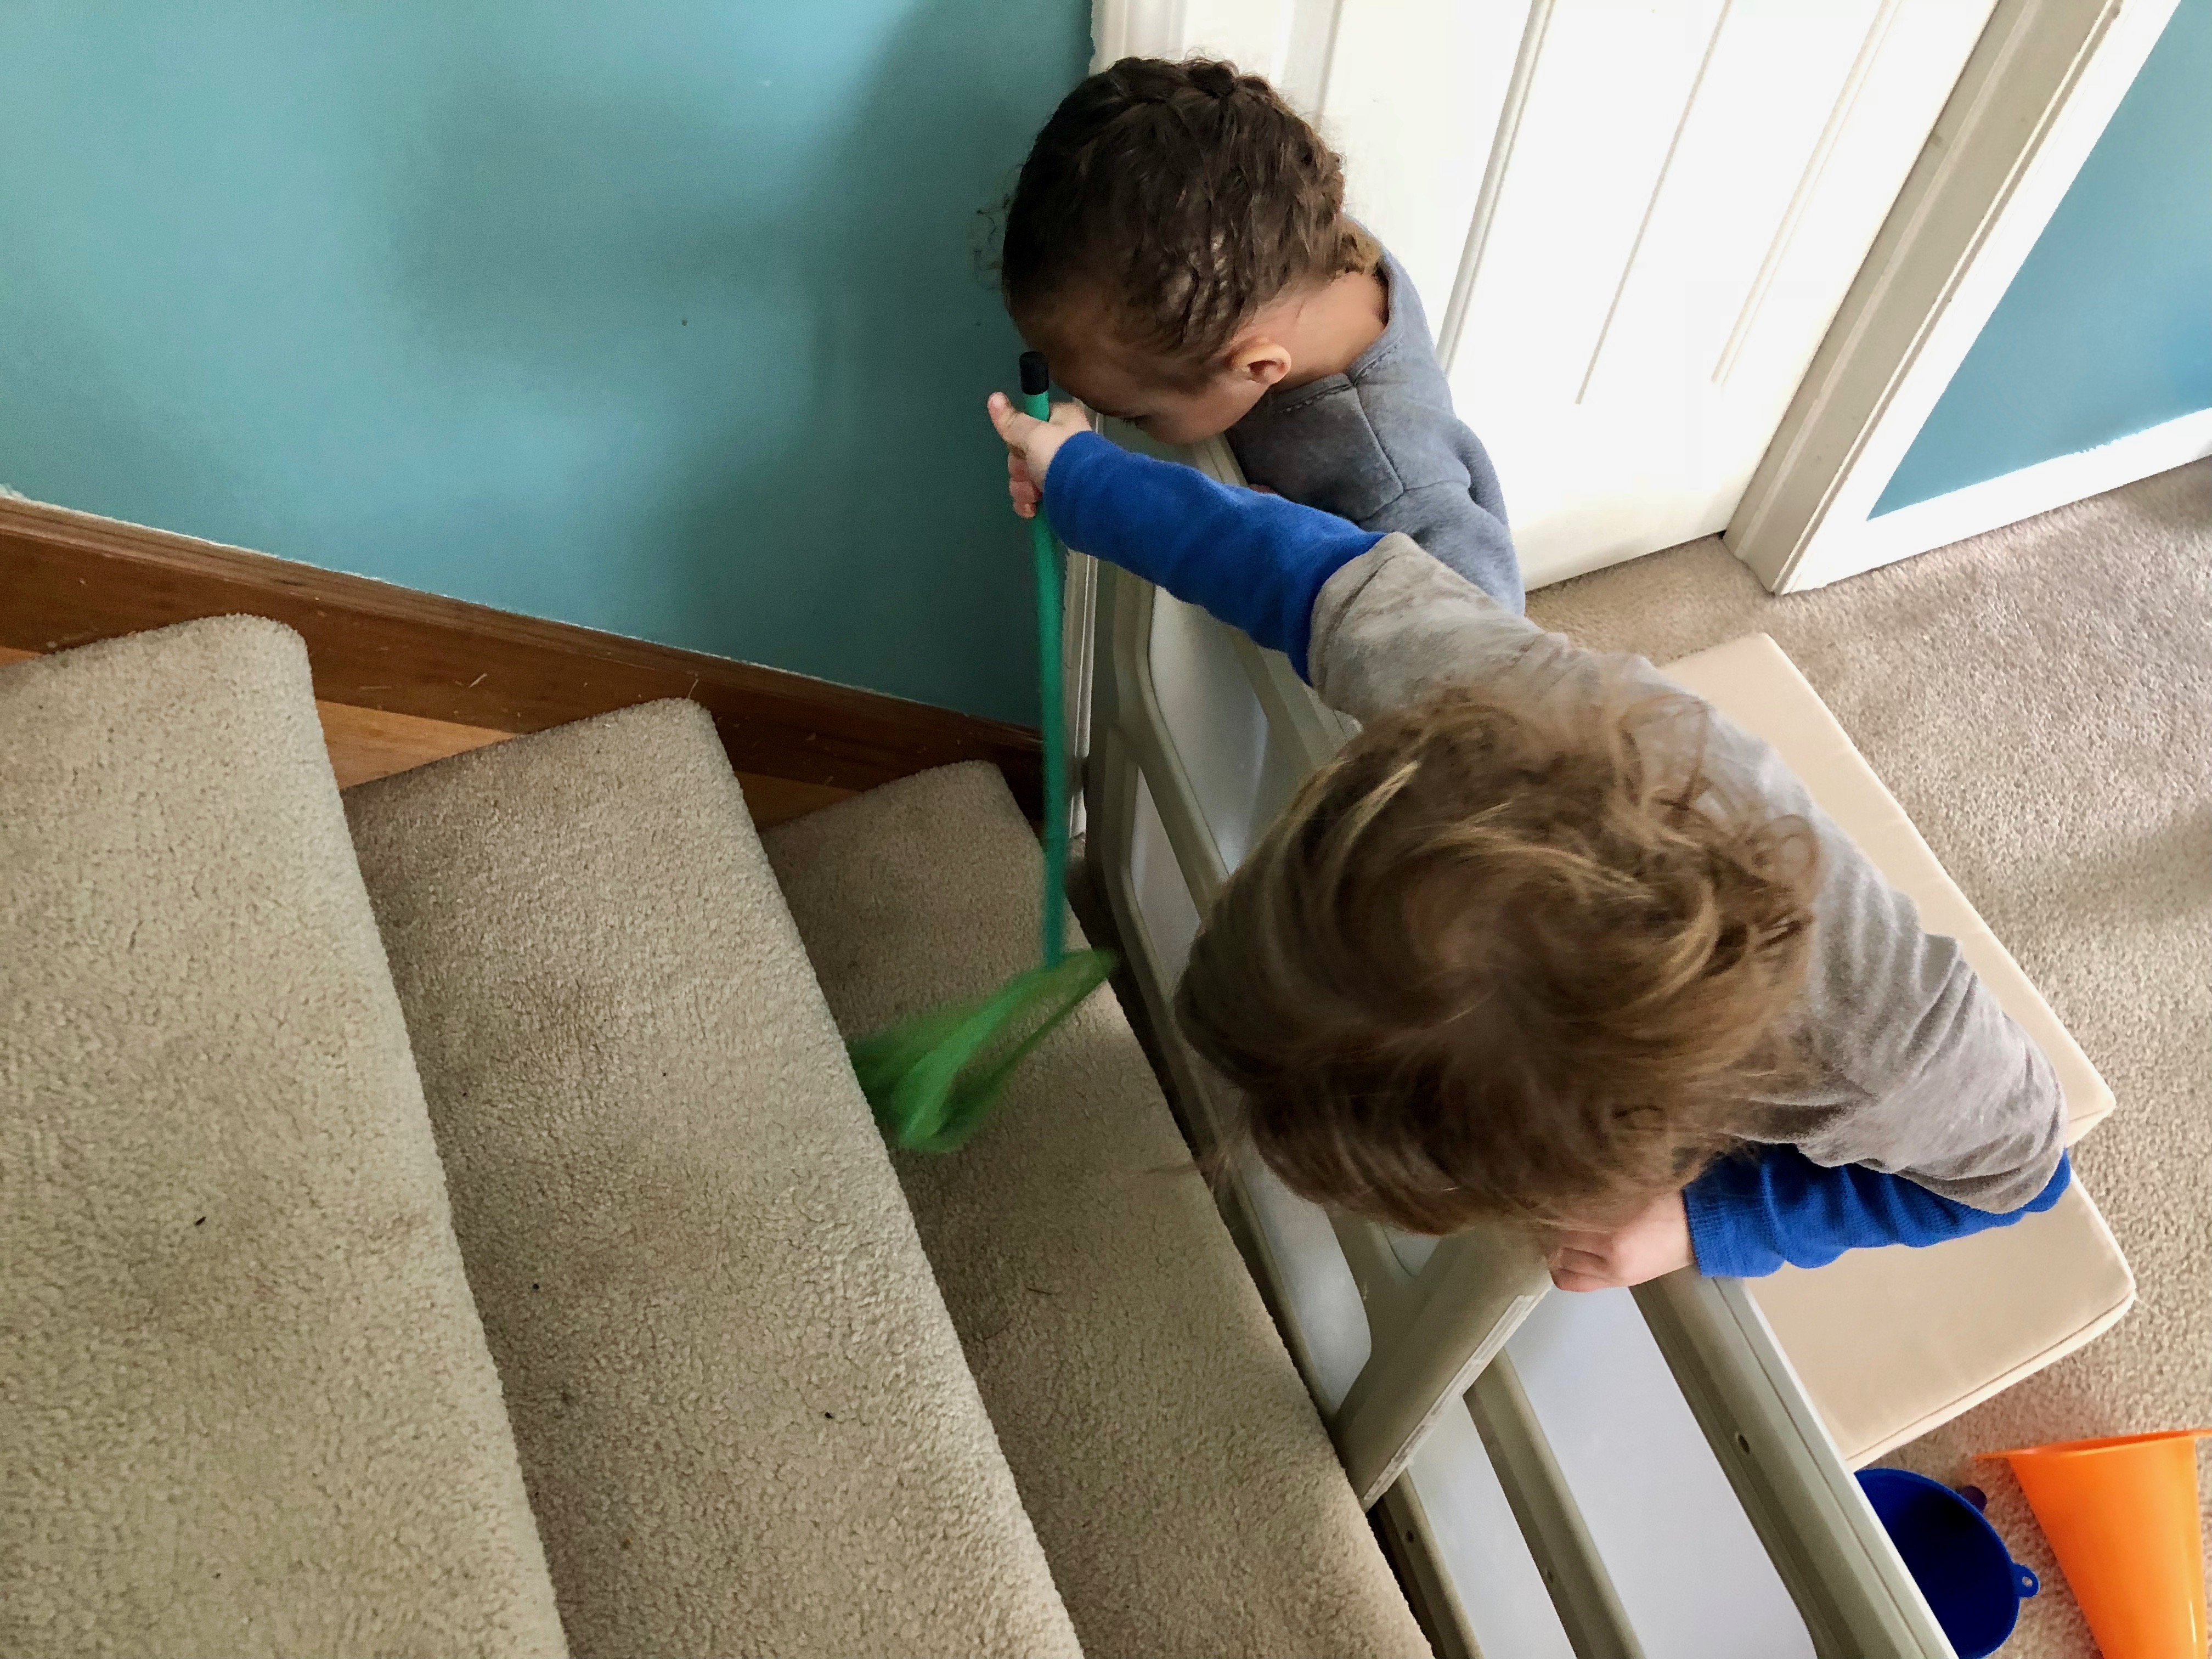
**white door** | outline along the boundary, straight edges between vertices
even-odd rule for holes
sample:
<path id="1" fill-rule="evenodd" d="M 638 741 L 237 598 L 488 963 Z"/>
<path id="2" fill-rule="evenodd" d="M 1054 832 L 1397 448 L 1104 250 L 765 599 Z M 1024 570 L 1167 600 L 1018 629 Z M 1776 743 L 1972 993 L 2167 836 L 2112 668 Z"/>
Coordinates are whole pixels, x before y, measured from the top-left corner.
<path id="1" fill-rule="evenodd" d="M 1345 155 L 1351 206 L 1397 253 L 1413 276 L 1437 336 L 1459 408 L 1497 461 L 1528 586 L 1536 586 L 1724 527 L 1993 8 L 1994 0 L 1189 0 L 1172 5 L 1137 3 L 1099 6 L 1100 53 L 1215 52 L 1276 79 Z"/>

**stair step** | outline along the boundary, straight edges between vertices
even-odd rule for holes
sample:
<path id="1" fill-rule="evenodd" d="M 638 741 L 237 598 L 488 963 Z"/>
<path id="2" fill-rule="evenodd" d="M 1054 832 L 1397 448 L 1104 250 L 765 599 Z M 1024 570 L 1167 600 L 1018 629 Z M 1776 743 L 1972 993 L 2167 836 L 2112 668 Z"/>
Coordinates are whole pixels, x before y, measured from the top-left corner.
<path id="1" fill-rule="evenodd" d="M 897 1170 L 1016 1478 L 1090 1659 L 1157 1659 L 1157 1655 L 1404 1656 L 1429 1651 L 1350 1489 L 1308 1395 L 1190 1158 L 1139 1044 L 1109 992 L 1098 992 L 1018 1073 L 995 1120 L 953 1156 L 898 1155 Z M 1034 961 L 1038 844 L 994 770 L 971 763 L 896 782 L 771 831 L 768 849 L 832 1009 L 848 1033 L 870 1030 L 943 999 L 982 992 Z"/>
<path id="2" fill-rule="evenodd" d="M 319 730 L 305 650 L 289 629 L 258 619 L 223 617 L 110 641 L 0 669 L 0 1650 L 15 1659 L 82 1653 L 557 1656 L 567 1651 L 491 1361 L 465 1280 L 409 1044 Z"/>
<path id="3" fill-rule="evenodd" d="M 446 1167 L 462 1250 L 498 1365 L 569 1636 L 579 1655 L 1074 1655 L 1077 1645 L 889 1165 L 708 716 L 694 704 L 666 702 L 605 715 L 362 786 L 347 796 L 356 843 L 406 1013 Z"/>

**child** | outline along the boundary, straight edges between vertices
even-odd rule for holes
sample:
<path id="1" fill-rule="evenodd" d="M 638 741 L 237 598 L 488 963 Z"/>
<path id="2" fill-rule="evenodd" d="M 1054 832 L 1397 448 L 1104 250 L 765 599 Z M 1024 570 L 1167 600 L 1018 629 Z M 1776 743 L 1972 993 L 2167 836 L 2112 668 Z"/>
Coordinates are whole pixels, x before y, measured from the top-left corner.
<path id="1" fill-rule="evenodd" d="M 1249 482 L 1382 532 L 1401 531 L 1510 610 L 1522 607 L 1522 584 L 1497 478 L 1482 446 L 1457 417 L 1416 295 L 1402 269 L 1345 214 L 1339 159 L 1263 80 L 1220 63 L 1127 59 L 1084 82 L 1065 99 L 1034 142 L 1007 214 L 1001 264 L 1005 300 L 1026 342 L 1046 356 L 1061 385 L 1096 411 L 1129 421 L 1161 442 L 1188 445 L 1224 432 Z M 1033 507 L 1034 493 L 1017 473 L 1018 507 Z"/>
<path id="2" fill-rule="evenodd" d="M 1601 657 L 1540 629 L 1398 534 L 1380 535 L 1285 500 L 1222 488 L 1192 470 L 1127 453 L 1087 430 L 1073 404 L 1038 423 L 994 396 L 990 415 L 1067 544 L 1121 565 L 1288 655 L 1323 699 L 1364 727 L 1302 791 L 1219 895 L 1197 939 L 1176 998 L 1177 1021 L 1200 1053 L 1243 1091 L 1255 1149 L 1296 1191 L 1417 1232 L 1442 1233 L 1486 1218 L 1523 1222 L 1550 1234 L 1554 1282 L 1569 1290 L 1635 1283 L 1680 1267 L 1735 1276 L 1824 1263 L 1857 1245 L 1936 1243 L 2051 1207 L 2069 1183 L 2062 1102 L 2052 1069 L 1943 937 L 1931 936 L 1768 747 L 1633 659 Z"/>

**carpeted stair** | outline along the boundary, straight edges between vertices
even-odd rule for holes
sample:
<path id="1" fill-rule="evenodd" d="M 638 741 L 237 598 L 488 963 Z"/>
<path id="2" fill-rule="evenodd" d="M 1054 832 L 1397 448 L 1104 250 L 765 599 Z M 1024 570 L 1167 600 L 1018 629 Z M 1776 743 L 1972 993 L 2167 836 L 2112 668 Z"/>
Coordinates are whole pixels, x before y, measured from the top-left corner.
<path id="1" fill-rule="evenodd" d="M 306 655 L 296 636 L 275 623 L 237 617 L 174 628 L 0 669 L 0 1655 L 38 1656 L 557 1655 L 566 1650 L 493 1364 L 465 1278 L 414 1062 L 317 724 Z"/>
<path id="2" fill-rule="evenodd" d="M 608 715 L 359 787 L 347 802 L 445 1159 L 462 1251 L 501 1374 L 569 1638 L 583 1653 L 1073 1654 L 1077 1648 L 877 1135 L 708 715 L 695 704 L 664 702 Z"/>
<path id="3" fill-rule="evenodd" d="M 1000 1436 L 1091 1659 L 1166 1655 L 1399 1656 L 1427 1652 L 1314 1408 L 1188 1152 L 1134 1036 L 1109 993 L 1098 994 L 1040 1047 L 1010 1085 L 996 1119 L 956 1157 L 900 1154 L 898 1173 Z M 994 769 L 974 763 L 906 779 L 771 830 L 768 849 L 833 1009 L 848 1033 L 871 1030 L 944 999 L 981 994 L 1034 960 L 1040 848 Z"/>
<path id="4" fill-rule="evenodd" d="M 964 768 L 908 781 L 781 831 L 772 872 L 708 720 L 689 703 L 653 704 L 459 757 L 338 796 L 319 735 L 303 651 L 276 624 L 231 617 L 0 668 L 0 1654 L 239 1655 L 1404 1655 L 1426 1650 L 1116 1006 L 1103 992 L 1036 1055 L 998 1121 L 963 1155 L 892 1167 L 844 1060 L 832 1013 L 860 1024 L 999 977 L 1031 949 L 1036 847 L 994 774 Z"/>

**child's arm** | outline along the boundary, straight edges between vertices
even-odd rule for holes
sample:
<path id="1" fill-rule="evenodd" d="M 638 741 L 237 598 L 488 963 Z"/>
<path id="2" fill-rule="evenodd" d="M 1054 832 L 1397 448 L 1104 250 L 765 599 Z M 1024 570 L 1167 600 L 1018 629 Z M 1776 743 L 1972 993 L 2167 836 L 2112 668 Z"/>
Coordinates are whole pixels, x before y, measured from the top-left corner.
<path id="1" fill-rule="evenodd" d="M 1053 526 L 1066 544 L 1127 568 L 1244 632 L 1261 645 L 1283 651 L 1304 672 L 1314 600 L 1329 575 L 1382 539 L 1340 519 L 1274 496 L 1222 486 L 1186 466 L 1130 453 L 1092 433 L 1068 440 L 1048 470 L 1045 506 Z"/>
<path id="2" fill-rule="evenodd" d="M 1057 535 L 1069 546 L 1119 565 L 1237 628 L 1262 646 L 1283 651 L 1302 674 L 1305 673 L 1315 600 L 1331 575 L 1382 539 L 1343 520 L 1276 496 L 1221 486 L 1190 468 L 1132 453 L 1097 435 L 1038 423 L 994 396 L 990 405 L 994 424 L 1025 463 L 1026 477 L 1042 485 L 1045 510 Z"/>
<path id="3" fill-rule="evenodd" d="M 1072 404 L 1057 405 L 1049 425 L 1017 410 L 1001 393 L 988 399 L 990 419 L 1010 450 L 1010 495 L 1024 517 L 1041 501 L 1059 538 L 1069 546 L 1126 568 L 1285 654 L 1332 707 L 1362 719 L 1416 696 L 1440 681 L 1488 678 L 1508 672 L 1534 641 L 1549 638 L 1399 532 L 1382 533 L 1273 494 L 1224 487 L 1191 468 L 1127 452 L 1081 427 Z M 1416 588 L 1425 573 L 1465 603 L 1435 607 L 1433 592 L 1384 593 L 1411 574 Z M 1382 581 L 1346 569 L 1372 552 L 1382 563 Z M 1315 635 L 1325 627 L 1333 636 L 1327 654 L 1332 684 L 1322 684 L 1323 652 Z M 1379 634 L 1363 597 L 1385 593 Z"/>
<path id="4" fill-rule="evenodd" d="M 2070 1160 L 2063 1153 L 2045 1188 L 2017 1210 L 1995 1214 L 1940 1196 L 1909 1179 L 1856 1165 L 1830 1168 L 1814 1164 L 1791 1146 L 1766 1146 L 1757 1156 L 1723 1159 L 1685 1189 L 1683 1197 L 1698 1267 L 1707 1276 L 1754 1277 L 1772 1273 L 1785 1265 L 1820 1267 L 1852 1249 L 1896 1243 L 1921 1247 L 2013 1223 L 2055 1206 L 2070 1182 Z"/>
<path id="5" fill-rule="evenodd" d="M 1688 1266 L 1708 1276 L 1747 1278 L 1768 1275 L 1785 1266 L 1820 1267 L 1850 1249 L 1894 1244 L 1923 1247 L 2003 1225 L 2054 1206 L 2070 1182 L 2070 1164 L 2063 1153 L 2044 1189 L 2016 1209 L 1996 1213 L 1943 1197 L 1915 1181 L 1859 1164 L 1831 1167 L 1814 1162 L 1792 1146 L 1757 1146 L 1714 1165 L 1693 1182 L 1610 1227 L 1562 1229 L 1548 1256 L 1556 1285 L 1576 1292 L 1635 1285 Z"/>

